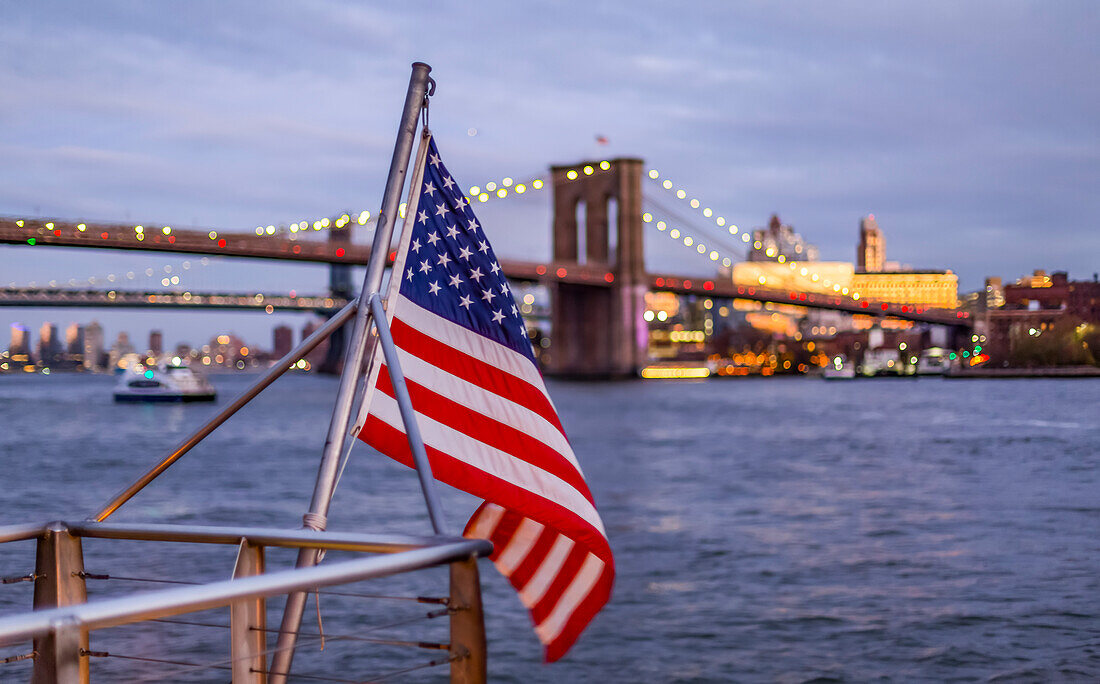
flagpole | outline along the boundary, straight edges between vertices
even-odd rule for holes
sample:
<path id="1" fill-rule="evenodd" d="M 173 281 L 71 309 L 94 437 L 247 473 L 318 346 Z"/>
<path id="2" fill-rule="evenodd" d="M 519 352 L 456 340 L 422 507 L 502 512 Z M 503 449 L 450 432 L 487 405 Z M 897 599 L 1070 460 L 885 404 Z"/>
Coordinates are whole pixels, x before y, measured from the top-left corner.
<path id="1" fill-rule="evenodd" d="M 384 193 L 371 255 L 360 294 L 353 331 L 348 344 L 343 371 L 309 510 L 304 517 L 304 527 L 320 531 L 324 530 L 338 472 L 341 453 L 346 439 L 357 387 L 362 374 L 363 362 L 369 337 L 371 311 L 369 302 L 372 295 L 380 292 L 395 221 L 413 146 L 419 117 L 429 91 L 431 66 L 417 61 L 412 66 L 412 71 Z M 284 684 L 291 665 L 307 596 L 306 592 L 297 592 L 288 595 L 280 632 L 270 668 L 269 684 Z M 318 563 L 319 553 L 317 549 L 301 549 L 298 556 L 297 567 L 309 567 Z"/>

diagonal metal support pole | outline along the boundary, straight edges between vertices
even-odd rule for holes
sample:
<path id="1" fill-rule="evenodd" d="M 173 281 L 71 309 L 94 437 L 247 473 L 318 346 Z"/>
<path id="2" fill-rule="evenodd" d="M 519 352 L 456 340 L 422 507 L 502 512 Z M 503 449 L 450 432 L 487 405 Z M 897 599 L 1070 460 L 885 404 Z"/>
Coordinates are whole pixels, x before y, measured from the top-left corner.
<path id="1" fill-rule="evenodd" d="M 376 294 L 371 296 L 369 303 L 392 385 L 405 428 L 407 438 L 413 458 L 433 529 L 438 536 L 447 534 L 441 507 L 435 487 L 435 482 L 405 380 L 380 296 Z"/>
<path id="2" fill-rule="evenodd" d="M 380 291 L 399 203 L 415 139 L 418 120 L 428 93 L 431 67 L 418 61 L 413 66 L 384 193 L 370 260 L 365 276 L 354 327 L 348 346 L 346 360 L 309 510 L 304 517 L 305 527 L 323 531 L 338 475 L 340 459 L 348 432 L 356 391 L 361 378 L 369 335 L 370 321 L 369 298 Z M 288 595 L 269 679 L 270 684 L 285 684 L 292 663 L 296 641 L 307 597 L 304 591 Z M 319 552 L 313 548 L 299 551 L 296 567 L 308 567 L 318 564 Z"/>

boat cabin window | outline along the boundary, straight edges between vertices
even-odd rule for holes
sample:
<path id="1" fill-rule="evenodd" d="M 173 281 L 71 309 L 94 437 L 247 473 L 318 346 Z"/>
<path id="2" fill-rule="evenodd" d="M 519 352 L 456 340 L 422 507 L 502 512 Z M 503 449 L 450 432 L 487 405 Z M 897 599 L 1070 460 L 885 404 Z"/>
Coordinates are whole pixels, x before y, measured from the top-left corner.
<path id="1" fill-rule="evenodd" d="M 160 382 L 155 380 L 141 379 L 133 380 L 128 383 L 128 386 L 134 388 L 155 388 L 161 386 Z"/>

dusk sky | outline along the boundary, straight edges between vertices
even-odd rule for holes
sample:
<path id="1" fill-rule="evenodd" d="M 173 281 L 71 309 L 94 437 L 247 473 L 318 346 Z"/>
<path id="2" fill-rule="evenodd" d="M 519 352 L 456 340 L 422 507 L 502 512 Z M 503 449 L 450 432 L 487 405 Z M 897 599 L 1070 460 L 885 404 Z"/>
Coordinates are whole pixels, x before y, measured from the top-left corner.
<path id="1" fill-rule="evenodd" d="M 420 3 L 397 6 L 307 1 L 294 3 L 6 3 L 0 10 L 0 213 L 242 230 L 366 209 L 377 212 L 411 62 L 428 61 L 439 87 L 431 105 L 431 125 L 446 163 L 464 186 L 539 176 L 551 164 L 635 155 L 741 228 L 761 226 L 773 211 L 821 249 L 822 259 L 854 260 L 859 217 L 874 212 L 885 234 L 888 258 L 920 268 L 954 269 L 962 291 L 977 289 L 988 274 L 1012 280 L 1034 269 L 1063 270 L 1082 280 L 1100 270 L 1100 80 L 1100 5 L 1094 2 L 980 2 Z M 321 292 L 327 279 L 324 267 L 219 260 L 183 271 L 183 257 L 0 246 L 0 284 L 59 281 L 170 266 L 194 289 Z M 268 347 L 276 319 L 302 326 L 304 318 L 239 314 L 7 309 L 0 324 L 101 320 L 109 334 L 160 327 L 168 340 L 200 344 L 225 329 Z M 475 207 L 500 257 L 535 259 L 549 255 L 549 196 L 546 192 Z M 654 231 L 646 235 L 649 268 L 707 273 L 712 263 Z M 666 205 L 679 202 L 648 181 L 644 189 Z"/>

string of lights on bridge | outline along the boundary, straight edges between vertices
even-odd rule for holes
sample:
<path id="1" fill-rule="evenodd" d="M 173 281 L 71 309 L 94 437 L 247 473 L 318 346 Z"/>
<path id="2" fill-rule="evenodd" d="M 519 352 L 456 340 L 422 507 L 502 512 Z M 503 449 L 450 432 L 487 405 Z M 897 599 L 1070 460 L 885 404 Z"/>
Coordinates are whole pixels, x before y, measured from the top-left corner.
<path id="1" fill-rule="evenodd" d="M 659 187 L 672 194 L 678 199 L 686 202 L 691 209 L 699 211 L 705 218 L 712 219 L 718 227 L 725 227 L 731 236 L 736 236 L 739 232 L 738 225 L 728 224 L 723 216 L 715 216 L 715 212 L 710 207 L 704 206 L 698 198 L 693 196 L 683 187 L 678 187 L 668 178 L 661 179 L 661 173 L 656 169 L 649 169 L 648 178 L 658 183 Z M 861 298 L 861 294 L 837 283 L 833 283 L 804 262 L 789 260 L 777 250 L 770 248 L 763 252 L 766 257 L 780 264 L 786 264 L 794 272 L 804 277 L 809 277 L 812 282 L 819 283 L 827 290 L 831 289 L 834 293 L 848 296 L 857 301 Z M 742 242 L 749 243 L 752 239 L 749 232 L 740 232 Z M 752 244 L 753 251 L 762 251 L 762 244 L 758 240 Z M 762 285 L 768 284 L 766 276 L 760 275 L 758 281 Z M 675 239 L 680 237 L 678 230 L 674 229 L 669 234 Z M 657 229 L 663 231 L 665 226 L 663 221 L 657 221 Z M 687 235 L 684 239 L 684 245 L 691 246 L 691 237 Z M 651 214 L 643 214 L 643 220 L 652 220 Z M 728 259 L 723 259 L 723 266 L 729 267 Z M 712 251 L 712 261 L 717 259 Z M 705 250 L 699 249 L 700 254 Z"/>

